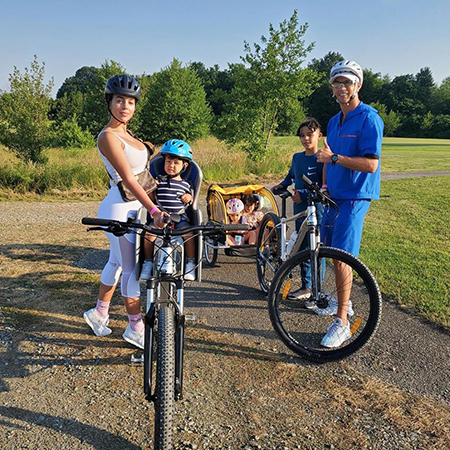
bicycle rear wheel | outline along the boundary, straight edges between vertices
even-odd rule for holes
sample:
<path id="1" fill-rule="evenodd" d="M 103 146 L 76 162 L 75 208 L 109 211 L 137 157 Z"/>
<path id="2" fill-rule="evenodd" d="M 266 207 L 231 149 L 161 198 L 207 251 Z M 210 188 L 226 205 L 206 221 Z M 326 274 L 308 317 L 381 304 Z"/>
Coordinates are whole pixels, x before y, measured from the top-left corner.
<path id="1" fill-rule="evenodd" d="M 155 450 L 169 450 L 173 449 L 173 426 L 175 394 L 175 315 L 174 308 L 170 305 L 161 305 L 157 319 L 158 337 L 156 355 L 157 363 L 156 374 L 155 407 Z"/>
<path id="2" fill-rule="evenodd" d="M 382 304 L 380 291 L 375 279 L 367 267 L 358 259 L 345 251 L 328 247 L 320 247 L 318 251 L 318 262 L 311 267 L 318 267 L 316 277 L 319 289 L 317 301 L 308 304 L 309 309 L 305 308 L 305 299 L 295 300 L 295 292 L 302 288 L 301 263 L 310 262 L 310 250 L 302 251 L 285 262 L 274 278 L 268 297 L 270 318 L 275 330 L 283 342 L 295 353 L 309 360 L 320 362 L 339 360 L 349 356 L 367 344 L 375 332 L 380 321 Z M 337 309 L 337 291 L 334 262 L 340 262 L 349 266 L 351 270 L 340 288 L 345 284 L 345 289 L 350 290 L 350 299 L 352 308 L 348 309 L 351 337 L 336 348 L 328 348 L 321 346 L 321 341 L 327 330 L 327 326 L 333 322 Z"/>
<path id="3" fill-rule="evenodd" d="M 269 212 L 263 218 L 260 225 L 256 247 L 257 247 L 256 260 L 258 280 L 260 285 L 260 287 L 264 294 L 267 294 L 270 288 L 271 283 L 276 272 L 281 263 L 280 257 L 281 255 L 281 236 L 280 229 L 277 225 L 281 222 L 276 214 Z"/>

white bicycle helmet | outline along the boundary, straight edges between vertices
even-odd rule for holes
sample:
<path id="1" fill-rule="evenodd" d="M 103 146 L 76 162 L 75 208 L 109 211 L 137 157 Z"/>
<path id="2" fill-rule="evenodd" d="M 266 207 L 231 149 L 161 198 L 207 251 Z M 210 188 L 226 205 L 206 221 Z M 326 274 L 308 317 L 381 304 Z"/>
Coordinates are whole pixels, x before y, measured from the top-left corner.
<path id="1" fill-rule="evenodd" d="M 244 205 L 242 201 L 240 199 L 236 198 L 232 198 L 227 202 L 226 207 L 228 215 L 229 214 L 234 214 L 242 212 L 244 209 Z"/>
<path id="2" fill-rule="evenodd" d="M 362 84 L 363 82 L 363 72 L 359 64 L 354 61 L 347 60 L 343 60 L 335 64 L 332 68 L 330 72 L 330 81 L 329 79 L 330 84 L 333 83 L 336 78 L 341 76 L 349 79 L 356 83 L 358 82 Z"/>

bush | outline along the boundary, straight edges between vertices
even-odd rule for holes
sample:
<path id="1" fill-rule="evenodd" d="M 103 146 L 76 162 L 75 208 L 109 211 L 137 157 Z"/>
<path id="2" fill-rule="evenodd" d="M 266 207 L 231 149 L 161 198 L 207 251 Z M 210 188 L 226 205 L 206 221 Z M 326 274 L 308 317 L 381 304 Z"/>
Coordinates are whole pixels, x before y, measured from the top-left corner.
<path id="1" fill-rule="evenodd" d="M 81 129 L 75 116 L 71 119 L 64 120 L 61 124 L 54 126 L 54 147 L 75 148 L 89 148 L 95 146 L 95 140 L 90 132 Z"/>

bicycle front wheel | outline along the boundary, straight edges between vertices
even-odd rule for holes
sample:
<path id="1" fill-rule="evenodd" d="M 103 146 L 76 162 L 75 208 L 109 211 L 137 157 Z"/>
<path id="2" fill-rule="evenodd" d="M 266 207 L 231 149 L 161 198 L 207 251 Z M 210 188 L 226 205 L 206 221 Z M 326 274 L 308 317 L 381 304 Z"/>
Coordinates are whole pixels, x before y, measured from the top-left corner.
<path id="1" fill-rule="evenodd" d="M 157 359 L 155 401 L 155 450 L 173 450 L 173 426 L 174 412 L 175 390 L 175 313 L 172 305 L 164 305 L 160 307 L 157 319 L 157 323 L 158 337 L 156 355 Z"/>
<path id="2" fill-rule="evenodd" d="M 308 360 L 323 362 L 343 359 L 360 349 L 367 344 L 375 332 L 380 321 L 382 304 L 381 295 L 377 282 L 367 267 L 358 259 L 349 253 L 342 250 L 328 247 L 320 247 L 317 253 L 317 263 L 309 265 L 316 268 L 316 273 L 311 273 L 311 278 L 317 282 L 318 292 L 316 297 L 298 299 L 298 293 L 305 284 L 302 280 L 302 265 L 311 262 L 311 254 L 309 250 L 302 251 L 285 262 L 275 276 L 268 296 L 270 319 L 275 330 L 281 339 L 292 351 Z M 348 318 L 350 325 L 350 335 L 339 347 L 329 348 L 321 345 L 322 339 L 337 314 L 338 290 L 349 295 Z M 335 265 L 346 264 L 345 276 L 336 276 Z"/>
<path id="3" fill-rule="evenodd" d="M 281 234 L 279 225 L 280 221 L 279 217 L 275 214 L 269 211 L 263 218 L 260 225 L 256 247 L 257 247 L 256 259 L 258 280 L 260 285 L 260 287 L 264 294 L 267 294 L 275 274 L 281 263 Z"/>
<path id="4" fill-rule="evenodd" d="M 214 245 L 212 246 L 217 246 L 218 244 L 217 240 L 208 240 L 208 238 L 204 238 L 204 253 L 206 261 L 210 267 L 214 267 L 216 264 L 218 256 L 218 250 L 217 248 L 213 248 L 210 244 Z"/>

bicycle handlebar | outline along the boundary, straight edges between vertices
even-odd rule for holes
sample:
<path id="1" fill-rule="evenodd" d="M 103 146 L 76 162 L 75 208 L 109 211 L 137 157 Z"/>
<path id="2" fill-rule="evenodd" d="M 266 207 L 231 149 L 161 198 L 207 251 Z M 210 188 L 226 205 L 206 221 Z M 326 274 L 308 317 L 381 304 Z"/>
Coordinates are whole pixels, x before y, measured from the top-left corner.
<path id="1" fill-rule="evenodd" d="M 303 181 L 307 186 L 309 191 L 314 195 L 316 195 L 321 203 L 328 204 L 332 207 L 337 210 L 339 209 L 338 205 L 327 195 L 322 191 L 318 184 L 313 182 L 306 176 L 302 175 L 301 177 Z M 272 192 L 284 199 L 289 198 L 287 197 L 292 197 L 292 193 L 286 189 L 279 189 Z M 316 199 L 313 201 L 317 201 Z"/>
<path id="2" fill-rule="evenodd" d="M 216 222 L 211 222 L 201 225 L 192 226 L 177 230 L 168 227 L 160 229 L 152 228 L 148 225 L 130 221 L 128 222 L 122 222 L 115 220 L 96 218 L 92 218 L 84 217 L 81 222 L 85 225 L 91 225 L 107 228 L 96 228 L 98 229 L 115 234 L 123 234 L 132 232 L 132 229 L 141 229 L 157 236 L 181 236 L 189 232 L 203 231 L 206 234 L 220 234 L 229 231 L 248 231 L 248 224 L 224 224 Z"/>

